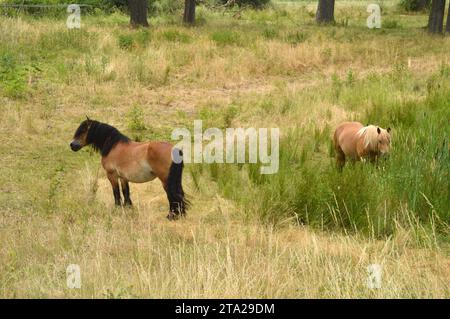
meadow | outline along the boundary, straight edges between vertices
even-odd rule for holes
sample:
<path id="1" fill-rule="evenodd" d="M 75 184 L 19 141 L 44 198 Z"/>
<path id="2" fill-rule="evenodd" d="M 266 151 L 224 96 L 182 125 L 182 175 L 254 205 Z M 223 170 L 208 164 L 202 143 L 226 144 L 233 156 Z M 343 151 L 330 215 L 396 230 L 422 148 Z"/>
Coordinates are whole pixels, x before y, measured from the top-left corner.
<path id="1" fill-rule="evenodd" d="M 65 13 L 0 15 L 0 154 L 0 298 L 248 298 L 450 298 L 450 157 L 450 37 L 426 34 L 427 13 L 408 14 L 399 9 L 396 1 L 382 1 L 382 29 L 370 30 L 366 27 L 368 1 L 337 1 L 334 26 L 317 26 L 314 21 L 316 2 L 275 3 L 262 10 L 215 10 L 199 5 L 195 28 L 181 25 L 181 11 L 152 15 L 149 29 L 130 29 L 128 15 L 118 11 L 107 14 L 96 10 L 82 16 L 81 30 L 66 30 Z M 186 164 L 183 183 L 193 205 L 186 218 L 175 222 L 168 222 L 166 196 L 158 181 L 130 185 L 134 209 L 115 208 L 110 186 L 100 163 L 100 155 L 87 149 L 74 154 L 68 147 L 74 132 L 85 116 L 112 124 L 134 140 L 169 140 L 174 127 L 192 127 L 195 119 L 203 120 L 203 127 L 280 127 L 280 172 L 272 175 L 259 175 L 259 165 Z M 335 126 L 346 119 L 393 128 L 391 158 L 378 168 L 360 163 L 346 166 L 341 174 L 335 168 L 331 136 Z M 367 289 L 367 266 L 379 263 L 383 269 L 381 289 Z M 69 289 L 66 284 L 66 269 L 69 264 L 80 264 L 82 289 Z"/>

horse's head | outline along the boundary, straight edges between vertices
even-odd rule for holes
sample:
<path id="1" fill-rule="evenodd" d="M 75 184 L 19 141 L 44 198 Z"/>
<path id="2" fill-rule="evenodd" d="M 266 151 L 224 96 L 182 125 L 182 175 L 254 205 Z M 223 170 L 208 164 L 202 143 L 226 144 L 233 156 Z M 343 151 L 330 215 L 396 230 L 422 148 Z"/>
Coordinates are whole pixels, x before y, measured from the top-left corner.
<path id="1" fill-rule="evenodd" d="M 390 128 L 384 129 L 377 127 L 377 134 L 378 132 L 377 141 L 378 144 L 377 147 L 379 155 L 383 157 L 389 154 L 390 150 L 390 146 L 391 138 L 390 133 L 391 129 Z"/>
<path id="2" fill-rule="evenodd" d="M 88 118 L 82 122 L 79 126 L 75 133 L 72 141 L 70 144 L 71 149 L 75 152 L 79 150 L 83 147 L 89 144 L 87 140 L 88 133 L 90 128 L 93 121 Z"/>

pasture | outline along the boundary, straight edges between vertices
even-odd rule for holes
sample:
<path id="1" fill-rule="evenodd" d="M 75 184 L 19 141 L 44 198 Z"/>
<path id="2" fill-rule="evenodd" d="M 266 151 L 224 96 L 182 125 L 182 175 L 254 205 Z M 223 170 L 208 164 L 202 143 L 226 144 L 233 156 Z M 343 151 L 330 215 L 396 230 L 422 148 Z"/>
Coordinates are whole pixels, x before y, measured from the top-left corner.
<path id="1" fill-rule="evenodd" d="M 232 298 L 450 298 L 450 203 L 449 199 L 450 73 L 450 37 L 430 36 L 423 28 L 427 22 L 427 14 L 408 14 L 399 9 L 396 1 L 382 1 L 383 28 L 371 31 L 366 27 L 367 1 L 337 1 L 334 26 L 317 26 L 314 21 L 316 2 L 300 2 L 274 4 L 265 9 L 234 12 L 197 7 L 197 26 L 182 26 L 180 11 L 150 17 L 148 29 L 129 29 L 129 16 L 118 11 L 108 14 L 96 11 L 82 16 L 82 29 L 68 31 L 65 24 L 66 14 L 0 16 L 0 209 L 0 298 Z M 202 119 L 204 127 L 280 127 L 280 171 L 272 175 L 259 175 L 259 164 L 186 164 L 182 183 L 193 205 L 183 220 L 167 221 L 167 199 L 159 181 L 130 185 L 134 208 L 115 208 L 110 186 L 100 163 L 100 155 L 86 148 L 76 154 L 68 147 L 75 131 L 85 116 L 114 125 L 133 140 L 169 140 L 174 127 L 192 128 L 194 119 Z M 331 138 L 335 127 L 345 119 L 392 127 L 391 158 L 379 168 L 365 164 L 347 165 L 341 174 L 336 168 Z M 367 266 L 379 263 L 383 268 L 381 289 L 367 289 Z M 81 270 L 81 289 L 69 289 L 66 284 L 66 267 L 77 263 Z"/>

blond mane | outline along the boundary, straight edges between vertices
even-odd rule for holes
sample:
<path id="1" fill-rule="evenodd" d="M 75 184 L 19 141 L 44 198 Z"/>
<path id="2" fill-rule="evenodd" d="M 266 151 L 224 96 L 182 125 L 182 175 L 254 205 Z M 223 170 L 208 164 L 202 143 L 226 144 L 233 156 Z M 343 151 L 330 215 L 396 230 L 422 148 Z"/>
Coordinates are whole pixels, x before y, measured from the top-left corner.
<path id="1" fill-rule="evenodd" d="M 357 132 L 358 136 L 364 138 L 364 148 L 368 148 L 370 145 L 370 149 L 374 149 L 377 147 L 378 139 L 378 133 L 377 129 L 378 127 L 373 125 L 369 125 L 362 128 Z M 382 132 L 384 131 L 383 129 Z"/>

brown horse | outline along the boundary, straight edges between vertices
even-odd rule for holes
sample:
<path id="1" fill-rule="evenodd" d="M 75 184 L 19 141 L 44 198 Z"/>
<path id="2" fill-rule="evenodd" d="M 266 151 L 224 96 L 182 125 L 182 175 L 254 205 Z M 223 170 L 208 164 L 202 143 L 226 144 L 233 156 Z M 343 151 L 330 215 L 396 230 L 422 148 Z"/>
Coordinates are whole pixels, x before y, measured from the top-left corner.
<path id="1" fill-rule="evenodd" d="M 131 206 L 129 182 L 136 183 L 142 183 L 150 181 L 157 177 L 161 180 L 163 187 L 166 192 L 169 203 L 169 213 L 167 219 L 174 220 L 180 215 L 184 215 L 189 203 L 185 198 L 182 186 L 182 179 L 183 163 L 181 150 L 174 148 L 171 144 L 164 142 L 152 142 L 140 143 L 132 141 L 111 125 L 88 119 L 83 121 L 75 132 L 73 140 L 70 144 L 72 150 L 77 151 L 85 146 L 90 145 L 102 155 L 102 165 L 112 186 L 116 206 L 122 205 L 119 184 L 120 180 L 124 201 L 124 205 Z"/>
<path id="2" fill-rule="evenodd" d="M 337 127 L 335 131 L 333 140 L 336 153 L 337 164 L 340 169 L 345 165 L 346 158 L 347 158 L 354 162 L 357 161 L 369 159 L 372 163 L 377 161 L 378 158 L 388 155 L 390 148 L 391 137 L 390 134 L 390 127 L 386 130 L 374 125 L 363 126 L 360 122 L 344 122 Z"/>

